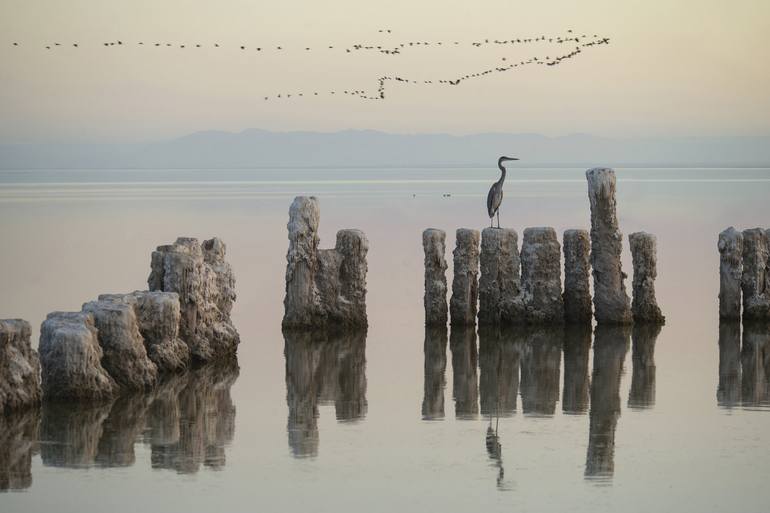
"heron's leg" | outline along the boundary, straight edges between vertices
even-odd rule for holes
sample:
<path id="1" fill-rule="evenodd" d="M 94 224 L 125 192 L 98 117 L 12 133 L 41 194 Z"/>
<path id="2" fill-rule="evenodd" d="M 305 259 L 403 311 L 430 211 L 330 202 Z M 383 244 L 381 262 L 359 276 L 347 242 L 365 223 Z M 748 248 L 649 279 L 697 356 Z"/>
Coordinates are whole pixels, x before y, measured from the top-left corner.
<path id="1" fill-rule="evenodd" d="M 497 227 L 499 230 L 500 226 L 499 213 L 499 209 L 498 208 L 497 215 L 497 225 L 498 225 Z"/>
<path id="2" fill-rule="evenodd" d="M 492 228 L 493 227 L 494 217 L 495 216 L 491 216 L 490 219 L 490 228 Z"/>

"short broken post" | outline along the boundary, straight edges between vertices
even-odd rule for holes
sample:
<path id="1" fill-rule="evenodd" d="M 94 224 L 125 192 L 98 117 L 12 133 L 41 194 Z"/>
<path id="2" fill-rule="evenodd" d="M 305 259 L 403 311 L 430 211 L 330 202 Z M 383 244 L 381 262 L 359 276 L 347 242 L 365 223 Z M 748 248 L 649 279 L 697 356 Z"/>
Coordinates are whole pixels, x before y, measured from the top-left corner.
<path id="1" fill-rule="evenodd" d="M 510 229 L 487 228 L 483 229 L 481 241 L 479 295 L 479 308 L 478 319 L 480 325 L 495 325 L 512 323 L 516 321 L 512 305 L 512 300 L 520 294 L 520 261 L 518 247 L 518 236 L 515 230 Z"/>
<path id="2" fill-rule="evenodd" d="M 447 291 L 447 280 L 446 275 L 447 265 L 445 257 L 445 247 L 446 233 L 439 229 L 429 228 L 423 232 L 422 239 L 424 254 L 424 292 L 425 326 L 445 326 L 448 320 Z"/>
<path id="3" fill-rule="evenodd" d="M 657 303 L 654 282 L 657 276 L 657 241 L 654 235 L 644 232 L 636 232 L 628 236 L 632 255 L 633 267 L 633 300 L 632 304 L 633 318 L 635 322 L 662 324 L 665 323 L 665 318 Z"/>
<path id="4" fill-rule="evenodd" d="M 741 282 L 743 271 L 743 234 L 731 226 L 719 234 L 718 247 L 720 255 L 720 276 L 719 309 L 720 319 L 729 320 L 740 320 L 741 314 Z"/>
<path id="5" fill-rule="evenodd" d="M 450 302 L 451 326 L 470 326 L 475 325 L 476 321 L 478 297 L 479 247 L 479 234 L 477 230 L 461 228 L 456 231 L 456 247 L 453 253 L 454 259 L 454 277 L 452 287 L 452 296 Z"/>
<path id="6" fill-rule="evenodd" d="M 564 270 L 565 276 L 563 297 L 564 301 L 565 319 L 567 323 L 590 323 L 592 312 L 589 277 L 590 273 L 590 244 L 589 233 L 585 230 L 571 229 L 565 231 L 563 236 Z"/>
<path id="7" fill-rule="evenodd" d="M 624 282 L 626 275 L 622 270 L 621 259 L 622 235 L 619 229 L 616 210 L 616 179 L 614 170 L 607 168 L 593 168 L 586 172 L 591 212 L 591 262 L 594 281 L 594 315 L 598 323 L 617 324 L 628 324 L 632 322 L 631 301 L 627 294 Z"/>

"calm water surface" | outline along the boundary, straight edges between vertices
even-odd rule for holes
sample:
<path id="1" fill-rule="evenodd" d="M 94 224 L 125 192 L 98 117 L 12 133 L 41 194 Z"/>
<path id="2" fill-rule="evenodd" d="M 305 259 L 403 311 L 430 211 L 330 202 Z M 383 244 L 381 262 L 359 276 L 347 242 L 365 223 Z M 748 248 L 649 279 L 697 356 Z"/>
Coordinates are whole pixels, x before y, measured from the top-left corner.
<path id="1" fill-rule="evenodd" d="M 661 329 L 426 330 L 423 326 L 421 231 L 428 226 L 446 229 L 451 251 L 455 227 L 485 227 L 485 194 L 497 173 L 492 169 L 405 169 L 0 171 L 0 318 L 21 317 L 32 322 L 34 344 L 47 311 L 76 309 L 99 294 L 146 288 L 151 250 L 180 236 L 223 237 L 236 275 L 238 298 L 232 315 L 242 338 L 237 365 L 206 368 L 168 381 L 152 393 L 88 408 L 60 404 L 4 419 L 0 435 L 0 507 L 0 512 L 75 511 L 384 511 L 425 509 L 439 511 L 766 511 L 770 495 L 770 423 L 767 357 L 770 339 L 762 329 L 719 324 L 717 313 L 718 270 L 717 233 L 726 227 L 770 227 L 770 169 L 618 169 L 618 203 L 622 232 L 644 230 L 657 234 L 659 251 L 658 297 L 669 322 Z M 332 247 L 337 228 L 363 228 L 369 237 L 368 332 L 298 334 L 281 332 L 287 212 L 294 195 L 317 194 L 321 203 L 321 244 Z M 516 169 L 506 182 L 501 222 L 522 232 L 526 226 L 589 227 L 584 169 Z M 624 266 L 630 275 L 630 254 L 625 243 Z"/>

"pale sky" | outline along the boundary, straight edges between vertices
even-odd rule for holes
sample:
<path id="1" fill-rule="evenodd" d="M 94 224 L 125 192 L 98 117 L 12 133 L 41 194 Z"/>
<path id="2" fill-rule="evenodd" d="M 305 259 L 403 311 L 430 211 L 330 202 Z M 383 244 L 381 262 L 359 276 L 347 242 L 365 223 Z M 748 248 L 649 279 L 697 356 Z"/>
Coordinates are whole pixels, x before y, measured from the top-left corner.
<path id="1" fill-rule="evenodd" d="M 492 131 L 560 135 L 578 132 L 609 136 L 770 135 L 770 0 L 604 0 L 558 1 L 350 0 L 276 0 L 272 2 L 239 0 L 2 0 L 0 12 L 0 143 L 54 141 L 141 141 L 171 138 L 202 130 L 307 130 L 374 129 L 399 133 L 438 132 L 461 134 Z M 389 85 L 386 101 L 363 101 L 352 97 L 324 95 L 264 102 L 264 96 L 285 92 L 342 89 L 376 89 L 377 76 L 391 74 L 429 79 L 448 78 L 497 65 L 502 57 L 512 59 L 556 53 L 556 46 L 490 47 L 479 49 L 466 44 L 476 40 L 565 35 L 567 30 L 610 37 L 612 44 L 593 48 L 557 67 L 531 66 L 450 87 L 435 85 Z M 460 46 L 420 48 L 397 56 L 368 53 L 346 54 L 342 48 L 356 43 L 384 45 L 408 41 L 456 41 L 467 43 Z M 240 51 L 241 44 L 251 48 L 283 46 L 282 52 Z M 124 40 L 125 46 L 104 48 L 102 42 Z M 154 42 L 173 43 L 174 48 L 154 47 Z M 392 34 L 380 34 L 377 29 L 392 29 Z M 44 50 L 58 41 L 62 46 Z"/>

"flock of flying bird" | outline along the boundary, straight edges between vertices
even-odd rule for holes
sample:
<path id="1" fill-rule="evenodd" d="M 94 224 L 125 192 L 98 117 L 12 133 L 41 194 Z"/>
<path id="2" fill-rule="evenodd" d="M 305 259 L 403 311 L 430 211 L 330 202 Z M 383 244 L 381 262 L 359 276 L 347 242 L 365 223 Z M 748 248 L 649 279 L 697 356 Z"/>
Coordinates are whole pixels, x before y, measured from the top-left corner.
<path id="1" fill-rule="evenodd" d="M 505 56 L 501 60 L 502 64 L 475 72 L 450 78 L 431 80 L 418 80 L 397 76 L 382 76 L 377 79 L 378 85 L 376 95 L 361 89 L 328 91 L 329 95 L 344 94 L 368 100 L 384 100 L 386 96 L 386 83 L 390 81 L 406 84 L 421 84 L 428 85 L 435 84 L 456 86 L 464 81 L 483 77 L 495 73 L 505 72 L 529 65 L 555 66 L 582 53 L 583 49 L 595 46 L 609 44 L 610 38 L 584 34 L 578 35 L 569 30 L 565 36 L 545 36 L 491 40 L 487 39 L 465 43 L 458 41 L 412 41 L 394 44 L 389 46 L 379 45 L 354 44 L 348 47 L 337 47 L 333 45 L 327 45 L 321 49 L 332 50 L 342 50 L 347 54 L 356 52 L 369 51 L 389 55 L 398 55 L 411 48 L 432 46 L 437 47 L 468 45 L 478 48 L 488 45 L 512 45 L 516 46 L 535 43 L 552 43 L 571 46 L 569 51 L 553 57 L 549 56 L 542 58 L 534 57 L 524 60 L 510 61 Z M 179 44 L 138 41 L 137 46 L 159 47 L 198 48 L 210 47 L 217 48 L 227 48 L 217 42 L 210 45 L 194 44 Z M 285 99 L 307 96 L 318 96 L 324 92 L 314 91 L 310 93 L 282 93 L 271 96 L 264 96 L 264 100 Z M 266 47 L 250 47 L 246 45 L 236 45 L 240 51 L 248 51 L 265 52 L 286 50 L 284 46 Z M 120 40 L 100 43 L 105 47 L 122 47 L 131 44 Z M 57 42 L 44 45 L 46 50 L 53 50 L 66 45 Z M 378 29 L 379 33 L 391 34 L 391 29 Z M 72 48 L 80 48 L 79 43 L 71 43 Z M 12 46 L 17 47 L 22 46 L 17 42 L 13 42 Z M 308 52 L 315 49 L 310 47 L 303 47 Z"/>

